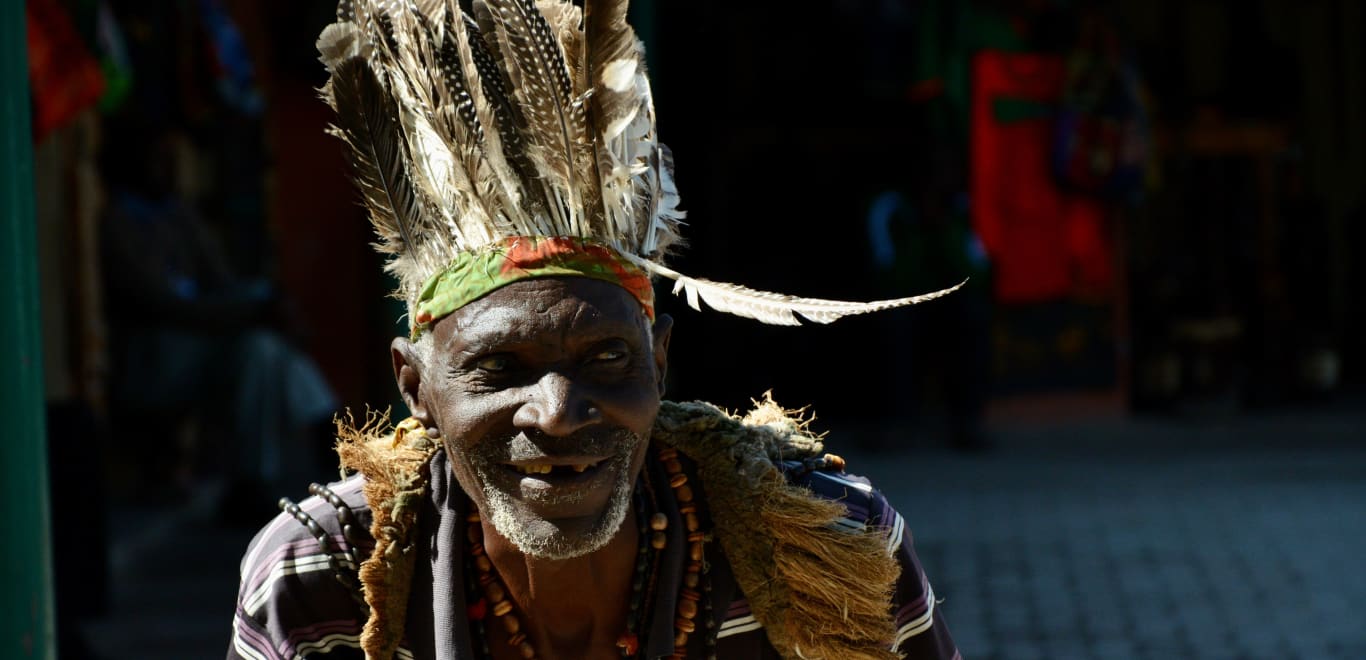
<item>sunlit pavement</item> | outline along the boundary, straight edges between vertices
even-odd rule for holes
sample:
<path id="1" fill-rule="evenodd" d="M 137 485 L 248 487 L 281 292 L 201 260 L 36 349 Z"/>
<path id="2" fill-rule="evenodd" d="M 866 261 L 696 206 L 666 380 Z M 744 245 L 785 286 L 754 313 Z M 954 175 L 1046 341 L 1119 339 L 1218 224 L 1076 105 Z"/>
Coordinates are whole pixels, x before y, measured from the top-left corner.
<path id="1" fill-rule="evenodd" d="M 918 550 L 965 657 L 970 660 L 1091 659 L 1364 659 L 1366 650 L 1366 413 L 1339 407 L 1214 421 L 1140 419 L 1025 426 L 994 431 L 995 452 L 962 456 L 923 442 L 894 451 L 858 450 L 849 441 L 859 432 L 834 427 L 829 448 L 847 457 L 851 470 L 871 476 L 905 515 L 916 534 Z M 93 645 L 107 660 L 179 660 L 221 657 L 225 654 L 240 554 L 252 532 L 214 525 L 207 493 L 176 508 L 158 512 L 115 511 L 113 601 L 110 615 L 85 627 Z"/>
<path id="2" fill-rule="evenodd" d="M 1015 660 L 1046 659 L 1364 659 L 1366 653 L 1366 414 L 1338 409 L 1209 421 L 1144 420 L 1020 428 L 996 433 L 997 452 L 967 457 L 940 452 L 846 452 L 853 471 L 863 471 L 885 490 L 915 531 L 919 553 L 965 658 Z"/>

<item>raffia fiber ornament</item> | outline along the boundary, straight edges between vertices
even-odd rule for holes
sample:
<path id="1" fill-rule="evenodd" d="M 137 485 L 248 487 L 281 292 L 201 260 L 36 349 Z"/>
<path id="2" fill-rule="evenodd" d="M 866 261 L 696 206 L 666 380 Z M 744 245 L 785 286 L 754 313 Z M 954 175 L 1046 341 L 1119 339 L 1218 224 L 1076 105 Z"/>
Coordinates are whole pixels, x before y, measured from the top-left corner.
<path id="1" fill-rule="evenodd" d="M 359 576 L 365 600 L 370 611 L 359 641 L 367 660 L 391 659 L 403 637 L 415 558 L 414 533 L 418 526 L 417 516 L 426 496 L 429 477 L 428 465 L 442 444 L 428 437 L 418 421 L 408 418 L 389 431 L 388 414 L 372 412 L 358 429 L 350 417 L 336 419 L 339 442 L 337 447 L 343 469 L 364 474 L 363 493 L 371 508 L 373 518 L 370 532 L 376 542 L 373 552 L 359 567 Z"/>
<path id="2" fill-rule="evenodd" d="M 755 615 L 777 652 L 793 660 L 884 660 L 898 657 L 892 650 L 896 627 L 888 604 L 900 570 L 895 558 L 888 554 L 886 531 L 875 529 L 852 533 L 838 529 L 834 522 L 847 513 L 844 506 L 788 484 L 773 462 L 821 456 L 823 443 L 809 433 L 798 411 L 784 410 L 767 395 L 745 418 L 734 417 L 708 403 L 663 403 L 655 424 L 653 440 L 676 448 L 697 463 L 718 540 Z"/>

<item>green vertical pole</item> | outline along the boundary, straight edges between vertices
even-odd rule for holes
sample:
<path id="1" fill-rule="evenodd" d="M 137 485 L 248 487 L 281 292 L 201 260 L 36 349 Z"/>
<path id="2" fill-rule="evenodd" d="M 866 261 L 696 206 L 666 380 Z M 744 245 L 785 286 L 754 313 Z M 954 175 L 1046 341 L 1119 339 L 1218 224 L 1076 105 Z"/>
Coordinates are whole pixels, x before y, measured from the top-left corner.
<path id="1" fill-rule="evenodd" d="M 4 421 L 4 432 L 0 436 L 0 518 L 6 529 L 0 548 L 0 658 L 56 658 L 54 627 L 42 362 L 36 255 L 37 249 L 33 193 L 34 189 L 24 1 L 0 1 L 0 420 Z"/>

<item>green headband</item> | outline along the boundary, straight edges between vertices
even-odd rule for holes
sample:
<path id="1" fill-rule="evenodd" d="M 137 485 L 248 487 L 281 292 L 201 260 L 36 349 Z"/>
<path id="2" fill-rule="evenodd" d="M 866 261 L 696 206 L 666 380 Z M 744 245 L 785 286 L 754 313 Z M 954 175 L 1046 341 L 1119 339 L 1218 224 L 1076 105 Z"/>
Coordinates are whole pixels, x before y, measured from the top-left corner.
<path id="1" fill-rule="evenodd" d="M 549 277 L 585 277 L 615 284 L 625 289 L 639 301 L 650 319 L 654 320 L 654 295 L 649 275 L 614 249 L 602 244 L 574 237 L 510 237 L 484 248 L 460 254 L 448 267 L 429 278 L 423 287 L 413 310 L 413 336 L 417 337 L 438 320 L 503 286 L 522 280 Z"/>

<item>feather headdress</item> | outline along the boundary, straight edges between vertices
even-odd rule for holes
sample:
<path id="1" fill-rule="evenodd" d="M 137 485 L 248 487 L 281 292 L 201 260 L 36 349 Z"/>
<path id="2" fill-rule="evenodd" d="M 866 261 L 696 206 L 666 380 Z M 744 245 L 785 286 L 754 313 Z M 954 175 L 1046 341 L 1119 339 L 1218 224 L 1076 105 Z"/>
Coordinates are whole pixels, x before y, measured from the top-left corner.
<path id="1" fill-rule="evenodd" d="M 573 238 L 609 248 L 635 269 L 671 280 L 695 309 L 701 300 L 717 310 L 776 324 L 797 325 L 799 317 L 824 324 L 841 317 L 914 304 L 953 290 L 867 304 L 793 297 L 682 275 L 662 263 L 672 247 L 679 244 L 681 219 L 670 151 L 656 139 L 655 116 L 641 43 L 626 21 L 627 0 L 585 0 L 582 10 L 567 0 L 473 0 L 471 13 L 463 12 L 457 0 L 340 0 L 336 20 L 321 33 L 317 46 L 331 76 L 321 93 L 338 115 L 332 131 L 349 145 L 359 186 L 379 238 L 377 249 L 391 256 L 386 268 L 395 275 L 416 325 L 433 320 L 432 289 L 443 273 L 468 256 L 505 248 L 510 238 Z M 452 311 L 449 304 L 434 315 Z"/>

